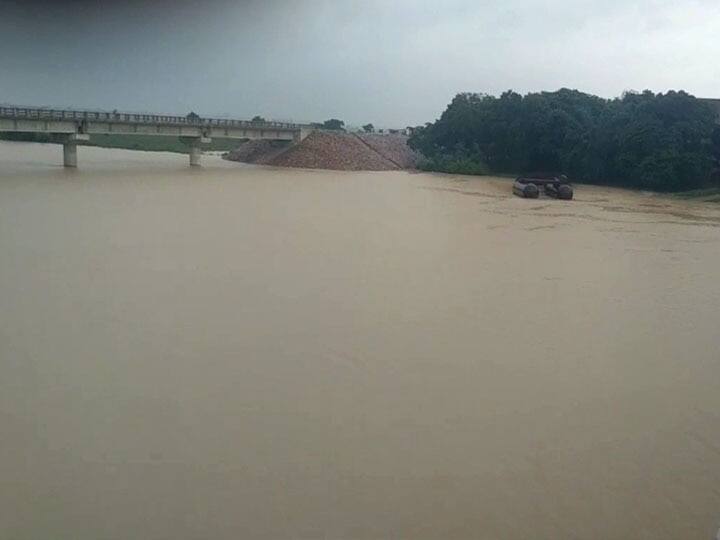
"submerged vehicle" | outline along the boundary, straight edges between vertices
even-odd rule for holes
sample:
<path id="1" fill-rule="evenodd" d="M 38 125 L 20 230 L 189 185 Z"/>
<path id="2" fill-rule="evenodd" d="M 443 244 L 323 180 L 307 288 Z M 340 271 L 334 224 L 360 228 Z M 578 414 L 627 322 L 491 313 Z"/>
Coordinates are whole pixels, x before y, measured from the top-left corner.
<path id="1" fill-rule="evenodd" d="M 540 191 L 538 186 L 532 179 L 524 178 L 517 178 L 513 186 L 513 193 L 521 197 L 528 198 L 538 198 Z"/>
<path id="2" fill-rule="evenodd" d="M 551 175 L 535 174 L 530 176 L 517 178 L 513 186 L 513 193 L 521 197 L 528 198 L 538 198 L 540 193 L 540 188 L 549 197 L 565 200 L 571 200 L 574 194 L 573 188 L 568 179 L 565 175 Z"/>
<path id="3" fill-rule="evenodd" d="M 553 184 L 546 184 L 544 190 L 548 196 L 564 200 L 571 200 L 574 194 L 573 189 L 569 184 L 563 183 L 556 184 L 552 183 Z"/>

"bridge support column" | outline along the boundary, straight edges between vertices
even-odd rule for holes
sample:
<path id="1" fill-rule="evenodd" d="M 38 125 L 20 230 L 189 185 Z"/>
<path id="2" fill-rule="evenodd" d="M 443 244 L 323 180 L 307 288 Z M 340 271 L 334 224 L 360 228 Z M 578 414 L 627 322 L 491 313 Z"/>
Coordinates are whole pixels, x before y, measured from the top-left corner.
<path id="1" fill-rule="evenodd" d="M 67 143 L 63 143 L 63 163 L 64 167 L 70 167 L 74 168 L 77 167 L 77 144 L 75 143 L 65 142 Z"/>
<path id="2" fill-rule="evenodd" d="M 85 134 L 71 134 L 73 135 L 64 136 L 62 141 L 63 147 L 63 163 L 64 167 L 73 168 L 77 168 L 77 142 L 89 140 L 89 135 Z"/>
<path id="3" fill-rule="evenodd" d="M 200 144 L 194 144 L 190 146 L 189 153 L 189 158 L 190 166 L 201 166 L 200 159 L 202 154 Z"/>
<path id="4" fill-rule="evenodd" d="M 314 128 L 304 127 L 304 126 L 295 134 L 294 139 L 295 137 L 295 142 L 300 142 L 302 141 L 314 131 Z"/>
<path id="5" fill-rule="evenodd" d="M 203 144 L 207 144 L 211 142 L 211 138 L 207 137 L 185 137 L 181 138 L 189 147 L 189 160 L 190 166 L 201 166 L 201 157 L 202 153 L 201 146 Z"/>

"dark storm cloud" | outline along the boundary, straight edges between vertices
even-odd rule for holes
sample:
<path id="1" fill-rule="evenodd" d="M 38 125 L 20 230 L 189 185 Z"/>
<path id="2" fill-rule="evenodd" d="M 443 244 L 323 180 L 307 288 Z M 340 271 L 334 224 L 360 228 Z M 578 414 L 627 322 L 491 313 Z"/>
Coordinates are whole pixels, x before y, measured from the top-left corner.
<path id="1" fill-rule="evenodd" d="M 335 116 L 351 121 L 400 126 L 434 119 L 458 90 L 498 93 L 510 87 L 522 92 L 570 86 L 607 96 L 616 95 L 627 89 L 654 89 L 683 88 L 696 94 L 711 96 L 718 93 L 720 45 L 720 3 L 714 0 L 686 0 L 682 3 L 659 0 L 449 0 L 442 2 L 422 0 L 247 0 L 178 0 L 105 2 L 87 0 L 0 2 L 3 16 L 0 23 L 3 54 L 0 58 L 0 102 L 175 112 L 195 110 L 203 114 L 253 115 L 310 121 Z"/>

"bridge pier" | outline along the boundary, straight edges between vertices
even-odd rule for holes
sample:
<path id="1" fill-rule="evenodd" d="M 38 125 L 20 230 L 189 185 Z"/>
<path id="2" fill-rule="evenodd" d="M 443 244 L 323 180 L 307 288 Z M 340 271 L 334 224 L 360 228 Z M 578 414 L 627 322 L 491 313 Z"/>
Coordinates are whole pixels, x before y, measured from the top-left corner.
<path id="1" fill-rule="evenodd" d="M 199 144 L 192 144 L 189 149 L 189 160 L 190 166 L 200 166 L 201 164 L 200 159 L 202 154 L 200 145 Z"/>
<path id="2" fill-rule="evenodd" d="M 63 166 L 69 168 L 77 168 L 77 141 L 89 141 L 89 135 L 85 134 L 72 134 L 70 135 L 66 135 L 62 137 L 63 151 Z"/>
<path id="3" fill-rule="evenodd" d="M 63 163 L 64 167 L 68 167 L 77 168 L 77 144 L 68 142 L 63 144 Z"/>
<path id="4" fill-rule="evenodd" d="M 203 136 L 199 137 L 180 137 L 189 147 L 189 164 L 194 167 L 201 166 L 201 157 L 202 153 L 201 146 L 203 144 L 207 144 L 211 142 L 211 138 Z"/>

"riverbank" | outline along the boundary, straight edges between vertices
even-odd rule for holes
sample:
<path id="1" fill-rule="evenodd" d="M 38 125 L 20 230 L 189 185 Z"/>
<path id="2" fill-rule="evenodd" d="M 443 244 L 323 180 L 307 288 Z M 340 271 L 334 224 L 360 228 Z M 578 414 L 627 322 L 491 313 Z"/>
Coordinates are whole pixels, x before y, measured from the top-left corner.
<path id="1" fill-rule="evenodd" d="M 682 199 L 687 199 L 692 200 L 692 199 L 710 202 L 720 203 L 720 188 L 710 188 L 706 189 L 696 190 L 691 191 L 676 193 L 675 197 Z"/>

